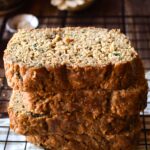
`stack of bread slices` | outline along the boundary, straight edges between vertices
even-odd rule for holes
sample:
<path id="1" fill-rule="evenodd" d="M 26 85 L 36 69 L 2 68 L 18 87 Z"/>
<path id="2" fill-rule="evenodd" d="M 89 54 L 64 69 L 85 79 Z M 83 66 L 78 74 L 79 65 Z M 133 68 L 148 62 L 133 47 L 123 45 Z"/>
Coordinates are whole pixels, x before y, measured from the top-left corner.
<path id="1" fill-rule="evenodd" d="M 69 27 L 67 28 L 35 29 L 33 30 L 21 30 L 12 37 L 8 44 L 4 54 L 4 62 L 7 80 L 9 85 L 13 90 L 8 110 L 10 119 L 10 127 L 17 133 L 25 135 L 28 141 L 52 150 L 132 150 L 136 149 L 138 139 L 141 128 L 140 119 L 140 111 L 143 111 L 146 106 L 147 92 L 147 83 L 145 79 L 143 66 L 137 53 L 131 45 L 125 35 L 114 29 L 111 30 L 99 28 L 89 27 L 82 28 L 78 27 Z"/>

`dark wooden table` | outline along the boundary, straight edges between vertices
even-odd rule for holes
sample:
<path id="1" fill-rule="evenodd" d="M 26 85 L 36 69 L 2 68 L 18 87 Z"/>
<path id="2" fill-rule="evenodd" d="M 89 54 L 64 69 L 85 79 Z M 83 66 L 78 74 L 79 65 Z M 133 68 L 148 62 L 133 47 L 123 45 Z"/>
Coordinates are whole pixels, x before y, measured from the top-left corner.
<path id="1" fill-rule="evenodd" d="M 17 14 L 22 13 L 30 13 L 36 15 L 39 19 L 40 23 L 39 27 L 53 27 L 76 26 L 91 26 L 113 28 L 120 28 L 122 32 L 123 32 L 129 37 L 136 49 L 139 53 L 143 61 L 146 72 L 150 70 L 150 0 L 98 0 L 89 8 L 85 10 L 79 12 L 75 12 L 59 11 L 54 7 L 51 6 L 49 0 L 43 0 L 45 1 L 37 0 L 28 0 L 26 4 L 21 8 L 15 12 L 8 14 L 4 16 L 0 16 L 0 75 L 0 118 L 7 117 L 7 107 L 9 99 L 11 93 L 11 89 L 7 85 L 3 65 L 3 51 L 5 48 L 9 39 L 13 35 L 6 31 L 5 26 L 8 19 Z M 143 140 L 143 145 L 148 145 L 144 148 L 150 149 L 150 138 L 149 134 L 150 130 L 150 122 L 148 119 L 150 116 L 148 113 L 144 118 L 149 125 L 149 126 L 144 125 Z M 150 102 L 147 103 L 150 104 Z"/>

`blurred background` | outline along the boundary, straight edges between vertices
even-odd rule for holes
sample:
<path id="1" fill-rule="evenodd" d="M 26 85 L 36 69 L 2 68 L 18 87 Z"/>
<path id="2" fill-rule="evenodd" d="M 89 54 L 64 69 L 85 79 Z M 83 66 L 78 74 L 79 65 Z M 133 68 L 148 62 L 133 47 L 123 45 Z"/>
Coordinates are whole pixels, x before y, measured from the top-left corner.
<path id="1" fill-rule="evenodd" d="M 14 33 L 20 28 L 31 28 L 54 27 L 77 26 L 90 26 L 110 28 L 118 28 L 127 35 L 138 52 L 143 62 L 145 69 L 146 77 L 148 80 L 149 88 L 150 86 L 150 0 L 50 0 L 0 0 L 0 119 L 8 117 L 7 111 L 7 107 L 9 100 L 11 90 L 8 86 L 6 81 L 5 74 L 3 66 L 3 52 L 6 47 L 7 43 Z M 141 134 L 141 138 L 139 146 L 139 149 L 144 150 L 150 150 L 150 91 L 149 89 L 148 100 L 148 106 L 145 110 L 141 115 L 141 119 L 143 123 L 143 129 Z M 2 142 L 5 148 L 8 142 L 9 126 L 5 126 L 6 129 L 8 129 L 6 133 L 6 141 L 0 139 L 0 147 Z M 0 130 L 5 127 L 0 125 Z"/>

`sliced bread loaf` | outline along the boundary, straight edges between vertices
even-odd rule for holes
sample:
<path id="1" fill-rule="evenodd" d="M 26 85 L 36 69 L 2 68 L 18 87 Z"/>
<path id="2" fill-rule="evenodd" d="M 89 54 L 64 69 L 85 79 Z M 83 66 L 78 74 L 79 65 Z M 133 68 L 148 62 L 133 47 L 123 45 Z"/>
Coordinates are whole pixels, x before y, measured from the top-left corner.
<path id="1" fill-rule="evenodd" d="M 119 116 L 108 113 L 101 115 L 95 118 L 92 114 L 87 111 L 87 113 L 82 113 L 74 112 L 71 113 L 67 112 L 66 113 L 57 115 L 53 114 L 43 115 L 39 114 L 35 114 L 31 112 L 26 110 L 26 105 L 23 104 L 23 99 L 21 94 L 20 93 L 16 93 L 16 94 L 12 96 L 10 102 L 8 110 L 9 115 L 10 119 L 10 126 L 15 132 L 27 135 L 34 135 L 39 134 L 37 135 L 54 134 L 63 135 L 67 133 L 78 134 L 87 134 L 92 135 L 100 133 L 105 136 L 108 135 L 119 134 L 119 133 L 124 131 L 128 131 L 136 126 L 136 124 L 139 124 L 139 115 L 120 117 Z"/>
<path id="2" fill-rule="evenodd" d="M 125 89 L 136 82 L 143 82 L 144 78 L 144 71 L 143 66 L 139 57 L 130 43 L 126 36 L 122 34 L 119 30 L 111 30 L 99 28 L 85 28 L 74 27 L 70 28 L 55 28 L 47 29 L 25 30 L 21 30 L 13 36 L 8 45 L 5 51 L 4 57 L 4 61 L 7 80 L 9 85 L 14 89 L 24 91 L 41 91 L 77 89 L 84 89 L 97 88 L 114 90 L 115 89 Z"/>

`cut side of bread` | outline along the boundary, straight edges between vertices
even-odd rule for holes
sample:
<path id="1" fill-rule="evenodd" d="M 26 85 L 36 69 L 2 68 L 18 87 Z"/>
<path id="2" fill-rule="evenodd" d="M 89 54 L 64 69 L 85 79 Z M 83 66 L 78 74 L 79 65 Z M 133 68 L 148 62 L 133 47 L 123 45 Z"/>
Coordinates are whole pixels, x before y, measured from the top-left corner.
<path id="1" fill-rule="evenodd" d="M 84 134 L 96 134 L 100 132 L 101 133 L 105 136 L 108 134 L 110 135 L 117 134 L 124 131 L 128 131 L 136 126 L 136 124 L 139 124 L 139 115 L 130 116 L 122 117 L 108 113 L 99 116 L 95 118 L 92 114 L 87 111 L 86 113 L 82 113 L 74 112 L 71 113 L 67 112 L 63 114 L 55 115 L 51 114 L 47 115 L 35 114 L 31 112 L 26 110 L 27 106 L 23 104 L 23 100 L 22 96 L 18 93 L 16 95 L 11 98 L 8 110 L 10 121 L 10 127 L 17 133 L 23 134 L 26 135 L 35 135 L 56 134 L 63 135 L 67 133 L 77 134 L 75 133 Z"/>
<path id="2" fill-rule="evenodd" d="M 67 64 L 65 65 L 69 66 L 74 66 L 72 67 L 81 66 L 98 66 L 96 65 L 104 66 L 110 63 L 115 64 L 130 61 L 137 57 L 137 53 L 136 53 L 128 40 L 125 35 L 124 35 L 118 30 L 111 30 L 99 28 L 77 28 L 73 27 L 73 28 L 40 29 L 32 30 L 28 30 L 31 32 L 27 32 L 26 30 L 21 30 L 13 36 L 8 45 L 6 51 L 6 61 L 14 63 L 16 62 L 30 67 L 35 66 L 39 67 L 47 65 L 55 66 Z"/>
<path id="3" fill-rule="evenodd" d="M 99 28 L 83 28 L 75 27 L 69 28 L 55 28 L 47 29 L 25 30 L 21 30 L 12 37 L 6 48 L 4 56 L 4 62 L 6 74 L 7 79 L 9 86 L 16 90 L 27 91 L 48 91 L 55 90 L 53 91 L 69 90 L 98 88 L 105 89 L 115 90 L 122 89 L 126 89 L 131 85 L 138 81 L 143 83 L 144 77 L 144 71 L 143 66 L 139 57 L 127 38 L 127 37 L 118 30 L 111 30 Z"/>

